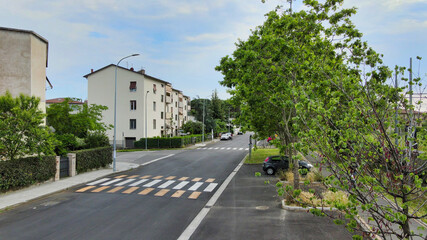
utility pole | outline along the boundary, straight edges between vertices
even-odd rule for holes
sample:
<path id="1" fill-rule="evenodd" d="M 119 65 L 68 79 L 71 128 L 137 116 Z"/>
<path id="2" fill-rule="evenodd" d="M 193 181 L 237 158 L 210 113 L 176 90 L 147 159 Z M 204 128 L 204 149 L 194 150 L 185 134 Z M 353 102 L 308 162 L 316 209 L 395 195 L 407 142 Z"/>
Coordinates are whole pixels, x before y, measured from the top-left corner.
<path id="1" fill-rule="evenodd" d="M 398 148 L 398 136 L 399 132 L 398 127 L 398 104 L 396 104 L 395 109 L 395 135 L 396 133 L 395 142 L 396 148 Z M 398 94 L 397 90 L 398 86 L 397 76 L 398 72 L 396 68 L 395 73 L 395 83 L 396 95 L 396 99 L 398 99 Z"/>
<path id="2" fill-rule="evenodd" d="M 412 144 L 413 146 L 412 139 L 410 139 L 414 137 L 412 126 L 413 128 L 413 119 L 412 100 L 412 58 L 410 58 L 410 65 L 409 82 L 410 106 L 411 106 L 410 111 L 410 116 L 409 114 L 410 121 L 408 129 L 409 137 L 409 159 L 412 160 Z"/>
<path id="3" fill-rule="evenodd" d="M 289 2 L 290 6 L 290 12 L 292 15 L 292 2 L 295 0 L 286 0 Z"/>

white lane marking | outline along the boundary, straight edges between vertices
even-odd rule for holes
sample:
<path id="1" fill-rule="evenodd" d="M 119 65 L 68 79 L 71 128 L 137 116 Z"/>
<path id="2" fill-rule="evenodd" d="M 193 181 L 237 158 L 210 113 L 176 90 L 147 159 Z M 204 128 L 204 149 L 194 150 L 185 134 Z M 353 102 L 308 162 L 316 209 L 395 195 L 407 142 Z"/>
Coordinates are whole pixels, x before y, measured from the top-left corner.
<path id="1" fill-rule="evenodd" d="M 225 147 L 221 147 L 220 149 L 225 149 Z"/>
<path id="2" fill-rule="evenodd" d="M 197 182 L 187 190 L 191 191 L 195 191 L 204 183 L 202 182 Z"/>
<path id="3" fill-rule="evenodd" d="M 243 148 L 239 148 L 239 150 L 243 150 Z"/>
<path id="4" fill-rule="evenodd" d="M 175 186 L 173 189 L 181 189 L 182 188 L 190 182 L 188 181 L 182 181 L 182 182 Z"/>
<path id="5" fill-rule="evenodd" d="M 204 190 L 204 192 L 212 192 L 218 184 L 219 183 L 210 183 Z"/>
<path id="6" fill-rule="evenodd" d="M 239 170 L 243 164 L 244 161 L 246 157 L 246 155 L 239 164 L 227 178 L 222 184 L 220 187 L 214 194 L 205 206 L 198 214 L 182 233 L 178 239 L 179 240 L 189 240 L 192 235 L 206 216 L 210 210 L 213 205 L 214 205 L 228 185 Z"/>
<path id="7" fill-rule="evenodd" d="M 115 184 L 115 186 L 122 186 L 128 183 L 135 181 L 137 179 L 129 179 L 127 180 L 126 180 L 122 182 Z"/>
<path id="8" fill-rule="evenodd" d="M 150 182 L 142 186 L 146 187 L 150 187 L 162 181 L 163 180 L 154 180 Z"/>
<path id="9" fill-rule="evenodd" d="M 165 188 L 174 183 L 176 181 L 174 180 L 170 180 L 168 181 L 163 184 L 157 187 L 160 188 Z"/>
<path id="10" fill-rule="evenodd" d="M 94 185 L 104 182 L 108 180 L 110 180 L 110 178 L 102 178 L 102 179 L 86 184 L 89 185 Z"/>
<path id="11" fill-rule="evenodd" d="M 139 165 L 142 166 L 147 165 L 160 160 L 170 157 L 176 154 L 171 154 L 169 155 L 155 159 L 145 163 Z"/>
<path id="12" fill-rule="evenodd" d="M 217 147 L 213 149 L 215 149 L 215 150 L 220 148 Z"/>
<path id="13" fill-rule="evenodd" d="M 211 147 L 209 148 L 207 149 L 214 149 Z"/>
<path id="14" fill-rule="evenodd" d="M 207 149 L 207 147 L 203 147 L 205 148 L 200 148 L 203 149 Z"/>
<path id="15" fill-rule="evenodd" d="M 144 179 L 140 180 L 136 182 L 129 185 L 130 186 L 136 186 L 149 180 L 150 179 Z"/>
<path id="16" fill-rule="evenodd" d="M 103 186 L 110 185 L 110 184 L 123 180 L 122 178 L 117 178 L 119 179 L 115 179 L 102 184 L 100 185 Z"/>
<path id="17" fill-rule="evenodd" d="M 231 148 L 232 147 L 228 147 L 227 150 L 230 150 Z"/>
<path id="18" fill-rule="evenodd" d="M 244 149 L 247 150 L 249 150 L 249 148 Z"/>
<path id="19" fill-rule="evenodd" d="M 237 148 L 233 148 L 233 150 L 237 150 Z"/>

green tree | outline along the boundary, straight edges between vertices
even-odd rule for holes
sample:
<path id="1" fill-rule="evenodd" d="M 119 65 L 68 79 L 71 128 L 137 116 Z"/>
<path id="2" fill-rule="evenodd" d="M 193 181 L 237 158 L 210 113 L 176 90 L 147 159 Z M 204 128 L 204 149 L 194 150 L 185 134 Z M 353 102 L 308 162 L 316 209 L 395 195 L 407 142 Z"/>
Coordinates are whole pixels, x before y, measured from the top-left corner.
<path id="1" fill-rule="evenodd" d="M 102 112 L 108 108 L 106 106 L 91 104 L 92 105 L 84 104 L 81 108 L 77 108 L 69 104 L 70 101 L 77 100 L 75 99 L 67 98 L 61 103 L 55 103 L 50 105 L 47 109 L 47 124 L 55 129 L 55 133 L 60 134 L 72 134 L 80 138 L 85 138 L 89 132 L 98 131 L 103 132 L 112 126 L 106 126 L 102 121 Z"/>
<path id="2" fill-rule="evenodd" d="M 187 121 L 182 127 L 182 128 L 184 131 L 185 132 L 190 132 L 192 134 L 201 134 L 202 132 L 202 123 L 200 122 Z"/>
<path id="3" fill-rule="evenodd" d="M 13 160 L 24 156 L 38 154 L 39 156 L 43 154 L 52 154 L 54 141 L 48 130 L 43 126 L 44 116 L 43 112 L 38 107 L 40 102 L 40 98 L 26 96 L 22 94 L 19 97 L 13 98 L 9 91 L 6 94 L 0 97 L 0 158 L 4 158 L 8 160 Z"/>
<path id="4" fill-rule="evenodd" d="M 340 201 L 333 202 L 334 207 L 343 212 L 347 221 L 347 227 L 352 230 L 357 228 L 356 219 L 358 212 L 363 211 L 369 215 L 370 223 L 375 226 L 366 232 L 368 235 L 376 234 L 388 239 L 391 234 L 401 239 L 420 235 L 409 228 L 409 219 L 427 218 L 418 211 L 427 205 L 425 198 L 427 189 L 422 184 L 421 176 L 425 171 L 426 160 L 424 155 L 417 156 L 402 140 L 396 145 L 393 140 L 397 136 L 392 129 L 394 121 L 394 106 L 405 106 L 409 110 L 414 109 L 413 105 L 407 103 L 403 96 L 396 97 L 403 89 L 393 89 L 386 84 L 391 75 L 389 68 L 382 66 L 381 55 L 377 53 L 361 40 L 362 35 L 350 21 L 350 17 L 357 12 L 354 8 L 340 9 L 343 0 L 325 0 L 322 4 L 314 0 L 304 0 L 307 9 L 296 13 L 272 11 L 268 14 L 266 22 L 254 30 L 248 40 L 237 43 L 237 48 L 232 57 L 224 57 L 216 69 L 224 74 L 224 80 L 220 83 L 231 88 L 230 92 L 234 101 L 240 103 L 241 111 L 240 120 L 244 120 L 263 137 L 277 132 L 281 141 L 277 143 L 291 155 L 294 148 L 304 153 L 315 152 L 321 156 L 323 165 L 333 174 L 324 182 L 335 192 L 337 188 L 347 191 L 350 200 L 347 204 Z M 412 114 L 401 117 L 399 128 L 403 127 L 408 122 L 414 122 Z M 309 211 L 319 215 L 328 214 L 322 209 L 315 208 Z M 299 191 L 294 191 L 292 195 L 299 202 Z M 407 132 L 407 140 L 414 142 L 414 137 Z M 425 144 L 425 138 L 417 140 L 420 145 Z M 412 210 L 408 209 L 411 204 L 417 205 Z M 415 79 L 413 84 L 419 84 L 421 80 Z"/>

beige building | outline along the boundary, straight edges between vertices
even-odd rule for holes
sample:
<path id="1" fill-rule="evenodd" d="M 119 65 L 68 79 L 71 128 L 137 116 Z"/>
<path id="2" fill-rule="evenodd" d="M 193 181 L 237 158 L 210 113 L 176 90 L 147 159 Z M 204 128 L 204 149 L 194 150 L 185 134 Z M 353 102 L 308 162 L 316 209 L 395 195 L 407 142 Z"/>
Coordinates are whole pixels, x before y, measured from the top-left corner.
<path id="1" fill-rule="evenodd" d="M 45 93 L 47 77 L 46 76 L 46 69 L 48 65 L 48 41 L 39 35 L 32 31 L 8 28 L 0 27 L 0 95 L 4 95 L 7 90 L 15 97 L 22 93 L 26 95 L 39 97 L 41 100 L 39 107 L 45 112 L 46 103 L 45 102 Z"/>
<path id="2" fill-rule="evenodd" d="M 129 69 L 118 66 L 117 69 L 117 112 L 116 116 L 117 130 L 116 128 L 117 136 L 116 138 L 118 146 L 133 147 L 133 142 L 145 137 L 145 127 L 147 127 L 147 137 L 164 136 L 174 136 L 178 135 L 178 131 L 187 120 L 188 116 L 187 112 L 191 110 L 190 102 L 190 98 L 183 95 L 181 91 L 172 88 L 171 83 L 165 81 L 145 74 L 145 70 L 136 71 L 132 68 Z M 107 66 L 84 76 L 88 81 L 88 104 L 95 104 L 107 106 L 109 109 L 103 112 L 103 123 L 114 125 L 114 107 L 115 65 L 112 64 Z M 114 133 L 114 129 L 106 131 L 111 142 L 113 141 Z M 145 111 L 147 111 L 147 122 L 145 122 Z"/>

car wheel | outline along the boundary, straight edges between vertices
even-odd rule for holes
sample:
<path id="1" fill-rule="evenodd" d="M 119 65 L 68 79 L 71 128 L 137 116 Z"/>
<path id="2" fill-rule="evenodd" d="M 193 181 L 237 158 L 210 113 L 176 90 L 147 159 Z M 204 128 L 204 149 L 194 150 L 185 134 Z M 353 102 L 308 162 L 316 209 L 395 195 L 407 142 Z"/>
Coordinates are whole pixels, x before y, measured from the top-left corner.
<path id="1" fill-rule="evenodd" d="M 276 171 L 272 168 L 268 168 L 267 167 L 266 172 L 268 175 L 273 175 L 275 172 Z"/>

